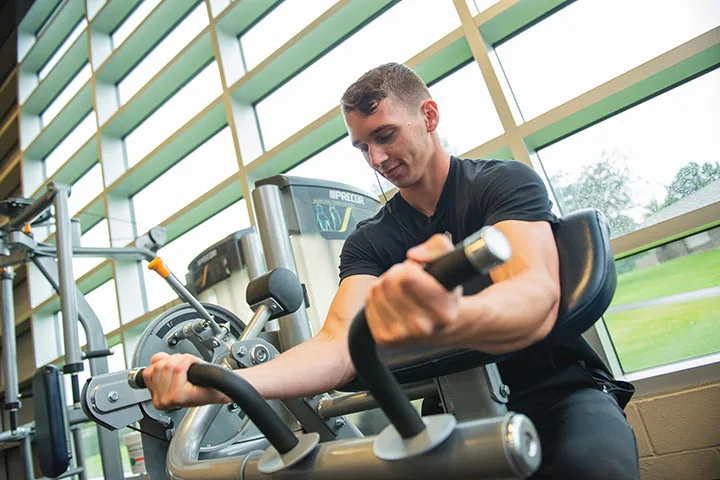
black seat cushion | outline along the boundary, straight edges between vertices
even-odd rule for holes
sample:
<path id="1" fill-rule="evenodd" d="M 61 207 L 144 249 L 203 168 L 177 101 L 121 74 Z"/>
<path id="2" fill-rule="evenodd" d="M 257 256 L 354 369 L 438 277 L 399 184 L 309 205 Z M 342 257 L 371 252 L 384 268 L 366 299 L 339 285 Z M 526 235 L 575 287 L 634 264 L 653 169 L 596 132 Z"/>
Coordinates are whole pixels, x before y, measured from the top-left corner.
<path id="1" fill-rule="evenodd" d="M 521 351 L 500 355 L 493 355 L 474 350 L 428 346 L 399 349 L 378 348 L 380 354 L 400 383 L 409 383 L 454 373 L 489 363 L 498 362 L 531 349 L 544 348 L 554 343 L 579 335 L 591 327 L 609 306 L 616 288 L 616 276 L 607 223 L 603 214 L 593 209 L 584 209 L 564 216 L 554 227 L 554 235 L 558 252 L 561 295 L 557 321 L 551 333 L 542 341 Z M 340 390 L 346 391 L 364 390 L 361 380 L 357 378 Z"/>
<path id="2" fill-rule="evenodd" d="M 33 390 L 35 423 L 36 427 L 35 436 L 36 446 L 40 468 L 44 476 L 55 478 L 68 470 L 70 456 L 68 430 L 65 415 L 65 405 L 62 394 L 61 376 L 57 368 L 51 364 L 37 370 L 33 377 Z"/>

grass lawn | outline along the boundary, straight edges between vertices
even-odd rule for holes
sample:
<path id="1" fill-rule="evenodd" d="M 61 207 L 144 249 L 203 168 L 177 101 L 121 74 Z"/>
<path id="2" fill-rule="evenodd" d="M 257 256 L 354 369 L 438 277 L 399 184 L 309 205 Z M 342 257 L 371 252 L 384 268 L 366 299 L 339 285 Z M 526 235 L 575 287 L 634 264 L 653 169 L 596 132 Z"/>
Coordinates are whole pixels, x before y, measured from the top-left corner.
<path id="1" fill-rule="evenodd" d="M 679 258 L 660 264 L 619 275 L 617 289 L 611 305 L 619 305 L 691 291 L 711 287 L 720 286 L 720 249 Z"/>
<path id="2" fill-rule="evenodd" d="M 85 457 L 85 464 L 88 480 L 99 480 L 103 479 L 102 461 L 99 453 L 91 456 L 87 455 Z M 121 441 L 121 453 L 123 469 L 126 476 L 131 475 L 131 471 L 130 462 L 127 449 Z"/>
<path id="3" fill-rule="evenodd" d="M 720 296 L 690 302 L 637 309 L 613 314 L 606 314 L 604 318 L 611 335 L 625 372 L 630 372 L 683 360 L 720 351 Z"/>

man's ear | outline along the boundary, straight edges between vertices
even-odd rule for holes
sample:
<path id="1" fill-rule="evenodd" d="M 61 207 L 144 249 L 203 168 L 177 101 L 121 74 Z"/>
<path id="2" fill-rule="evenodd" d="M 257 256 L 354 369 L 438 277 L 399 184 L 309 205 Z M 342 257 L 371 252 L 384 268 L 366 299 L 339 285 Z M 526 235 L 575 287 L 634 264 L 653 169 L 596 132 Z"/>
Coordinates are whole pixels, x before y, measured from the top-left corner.
<path id="1" fill-rule="evenodd" d="M 439 122 L 439 113 L 437 103 L 431 99 L 427 99 L 423 101 L 422 108 L 422 112 L 425 120 L 426 128 L 429 133 L 435 132 L 438 126 Z"/>

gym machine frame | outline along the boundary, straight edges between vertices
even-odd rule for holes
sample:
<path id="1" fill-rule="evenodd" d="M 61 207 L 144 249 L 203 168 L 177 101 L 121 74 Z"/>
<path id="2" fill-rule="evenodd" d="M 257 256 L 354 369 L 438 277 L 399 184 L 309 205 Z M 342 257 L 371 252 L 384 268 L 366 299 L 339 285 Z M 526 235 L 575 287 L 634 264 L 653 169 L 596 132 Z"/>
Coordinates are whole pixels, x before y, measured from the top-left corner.
<path id="1" fill-rule="evenodd" d="M 431 375 L 433 379 L 406 386 L 404 393 L 377 355 L 374 343 L 364 322 L 356 318 L 351 333 L 350 350 L 359 375 L 370 393 L 353 393 L 335 398 L 321 397 L 299 400 L 311 408 L 314 418 L 329 420 L 334 416 L 381 406 L 392 423 L 377 439 L 355 439 L 317 444 L 317 433 L 301 420 L 306 434 L 295 440 L 291 432 L 283 429 L 273 410 L 262 407 L 264 401 L 239 377 L 220 367 L 209 365 L 193 366 L 188 374 L 190 382 L 219 389 L 229 396 L 247 412 L 265 435 L 265 441 L 252 441 L 236 445 L 232 456 L 200 458 L 200 442 L 210 427 L 220 406 L 213 405 L 189 409 L 178 427 L 174 428 L 167 458 L 167 472 L 170 477 L 188 479 L 211 478 L 327 478 L 369 476 L 384 478 L 399 474 L 434 475 L 439 465 L 456 468 L 455 475 L 528 476 L 540 465 L 540 445 L 532 424 L 526 417 L 507 412 L 505 405 L 509 395 L 493 363 L 507 358 L 474 352 L 449 353 L 467 360 L 465 367 Z M 579 226 L 579 234 L 555 236 L 561 258 L 561 281 L 564 298 L 556 327 L 544 343 L 550 342 L 562 335 L 578 335 L 589 327 L 609 303 L 615 288 L 614 264 L 610 250 L 605 220 L 599 212 L 586 211 L 574 214 L 565 220 L 565 233 Z M 261 237 L 269 269 L 281 267 L 295 270 L 278 188 L 264 184 L 253 191 Z M 503 256 L 487 255 L 487 240 L 483 237 L 468 239 L 462 248 L 457 248 L 449 265 L 464 265 L 464 274 L 486 270 Z M 284 351 L 309 338 L 308 321 L 300 308 L 295 314 L 280 319 L 279 341 Z M 439 393 L 446 411 L 455 414 L 426 422 L 417 415 L 406 399 L 424 398 Z M 448 287 L 453 286 L 446 275 L 448 268 L 439 267 L 437 278 Z M 101 388 L 107 378 L 89 380 L 88 387 Z M 131 374 L 130 385 L 141 386 L 143 377 Z M 568 270 L 569 259 L 577 262 L 578 272 Z M 393 461 L 409 457 L 414 456 L 411 462 Z M 597 265 L 601 273 L 593 276 L 592 270 Z M 574 246 L 580 236 L 585 243 Z M 454 282 L 462 280 L 463 275 L 457 274 Z M 261 459 L 257 449 L 265 449 Z M 586 251 L 585 258 L 574 258 Z M 373 359 L 368 367 L 365 358 Z M 85 394 L 82 401 L 90 402 Z"/>
<path id="2" fill-rule="evenodd" d="M 157 227 L 137 239 L 134 247 L 109 248 L 79 247 L 80 238 L 79 225 L 71 220 L 68 209 L 69 187 L 51 182 L 45 193 L 33 202 L 23 199 L 9 199 L 4 202 L 9 221 L 0 229 L 0 280 L 2 284 L 3 348 L 3 373 L 5 380 L 5 407 L 9 411 L 11 430 L 0 434 L 0 441 L 22 441 L 24 445 L 24 470 L 27 477 L 32 478 L 33 471 L 29 436 L 34 433 L 34 422 L 17 427 L 17 410 L 20 406 L 18 386 L 13 297 L 13 266 L 31 261 L 43 275 L 58 294 L 62 313 L 65 353 L 64 373 L 71 375 L 73 406 L 68 412 L 67 419 L 70 426 L 89 421 L 80 410 L 78 373 L 83 370 L 83 358 L 88 359 L 92 376 L 109 373 L 106 356 L 111 354 L 99 319 L 74 281 L 72 257 L 95 257 L 128 260 L 145 260 L 159 268 L 164 267 L 155 252 L 165 243 L 165 230 Z M 105 478 L 123 478 L 119 441 L 117 434 L 97 425 L 99 444 Z M 37 223 L 46 221 L 51 217 L 49 209 L 54 206 L 56 226 L 56 245 L 37 242 L 30 227 L 37 218 Z M 166 268 L 164 277 L 171 287 L 203 317 L 214 323 L 205 309 L 189 294 L 175 277 Z M 77 325 L 78 319 L 85 331 L 87 340 L 87 352 L 81 352 Z M 81 448 L 77 429 L 72 429 L 76 453 Z M 64 474 L 83 474 L 81 467 Z M 76 462 L 82 462 L 82 458 L 76 458 Z"/>

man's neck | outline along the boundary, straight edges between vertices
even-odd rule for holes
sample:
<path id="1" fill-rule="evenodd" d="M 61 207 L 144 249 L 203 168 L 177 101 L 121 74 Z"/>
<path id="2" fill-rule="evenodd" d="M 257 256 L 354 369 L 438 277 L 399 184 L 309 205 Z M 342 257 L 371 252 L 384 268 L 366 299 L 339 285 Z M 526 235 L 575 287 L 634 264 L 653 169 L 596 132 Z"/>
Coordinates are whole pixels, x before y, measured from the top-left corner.
<path id="1" fill-rule="evenodd" d="M 410 187 L 400 189 L 400 193 L 405 201 L 414 208 L 427 216 L 431 216 L 435 213 L 436 207 L 449 174 L 450 162 L 450 155 L 442 150 L 429 160 L 427 171 L 419 181 Z"/>

